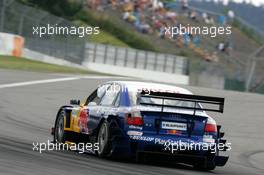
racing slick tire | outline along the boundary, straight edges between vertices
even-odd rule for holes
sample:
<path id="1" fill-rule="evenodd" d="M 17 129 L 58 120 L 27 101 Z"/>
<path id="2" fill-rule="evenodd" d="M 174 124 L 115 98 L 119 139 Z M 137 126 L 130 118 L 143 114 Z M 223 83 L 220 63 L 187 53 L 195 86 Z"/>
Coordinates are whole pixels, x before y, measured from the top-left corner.
<path id="1" fill-rule="evenodd" d="M 66 134 L 64 130 L 64 126 L 65 112 L 63 111 L 62 110 L 59 114 L 58 118 L 56 122 L 54 133 L 54 142 L 57 143 L 65 143 Z"/>
<path id="2" fill-rule="evenodd" d="M 101 125 L 97 136 L 97 142 L 99 143 L 99 147 L 97 153 L 98 156 L 101 157 L 106 157 L 111 153 L 111 149 L 110 132 L 110 127 L 109 123 L 105 120 Z"/>

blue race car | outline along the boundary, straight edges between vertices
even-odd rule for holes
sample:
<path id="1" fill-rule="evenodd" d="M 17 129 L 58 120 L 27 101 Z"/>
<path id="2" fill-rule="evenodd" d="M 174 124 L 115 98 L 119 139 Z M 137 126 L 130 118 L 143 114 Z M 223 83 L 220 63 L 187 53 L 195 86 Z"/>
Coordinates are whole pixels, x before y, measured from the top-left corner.
<path id="1" fill-rule="evenodd" d="M 221 126 L 217 125 L 214 119 L 204 111 L 219 112 L 223 113 L 224 105 L 224 99 L 216 97 L 198 96 L 185 89 L 169 85 L 142 82 L 128 81 L 112 81 L 100 85 L 87 99 L 82 105 L 79 100 L 71 100 L 70 105 L 62 106 L 58 111 L 52 133 L 54 136 L 54 143 L 91 143 L 97 146 L 94 153 L 101 157 L 135 158 L 137 160 L 145 160 L 152 159 L 167 160 L 190 164 L 197 168 L 205 170 L 211 170 L 218 166 L 224 166 L 228 160 L 228 156 L 223 156 L 219 153 L 231 149 L 223 138 L 224 133 L 220 131 Z"/>

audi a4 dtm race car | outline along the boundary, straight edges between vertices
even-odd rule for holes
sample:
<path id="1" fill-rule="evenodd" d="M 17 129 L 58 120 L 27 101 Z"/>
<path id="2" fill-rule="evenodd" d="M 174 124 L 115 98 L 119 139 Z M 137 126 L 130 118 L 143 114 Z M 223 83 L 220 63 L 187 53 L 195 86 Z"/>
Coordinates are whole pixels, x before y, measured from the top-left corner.
<path id="1" fill-rule="evenodd" d="M 197 168 L 205 170 L 211 170 L 218 166 L 224 166 L 228 160 L 228 156 L 224 156 L 220 153 L 227 150 L 226 140 L 223 139 L 224 133 L 220 131 L 221 126 L 217 125 L 214 119 L 205 112 L 207 111 L 223 113 L 224 105 L 224 98 L 193 95 L 189 90 L 169 85 L 142 82 L 128 81 L 111 81 L 101 85 L 90 94 L 85 102 L 80 104 L 80 100 L 71 100 L 70 105 L 61 106 L 58 111 L 52 133 L 54 136 L 54 143 L 97 143 L 99 148 L 93 152 L 101 157 L 135 158 L 136 160 L 140 160 L 154 157 L 161 160 L 168 160 L 192 165 Z M 218 148 L 218 144 L 223 144 L 222 149 Z"/>

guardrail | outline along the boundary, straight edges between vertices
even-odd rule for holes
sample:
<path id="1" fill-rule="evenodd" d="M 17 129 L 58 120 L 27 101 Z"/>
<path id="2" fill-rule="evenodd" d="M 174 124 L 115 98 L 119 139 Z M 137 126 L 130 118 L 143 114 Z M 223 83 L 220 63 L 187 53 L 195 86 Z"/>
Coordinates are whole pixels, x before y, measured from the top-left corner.
<path id="1" fill-rule="evenodd" d="M 91 62 L 119 66 L 147 70 L 177 74 L 188 75 L 188 60 L 184 57 L 173 55 L 140 50 L 129 48 L 123 48 L 114 46 L 99 44 L 90 43 L 86 43 L 85 50 L 85 57 L 84 62 Z"/>

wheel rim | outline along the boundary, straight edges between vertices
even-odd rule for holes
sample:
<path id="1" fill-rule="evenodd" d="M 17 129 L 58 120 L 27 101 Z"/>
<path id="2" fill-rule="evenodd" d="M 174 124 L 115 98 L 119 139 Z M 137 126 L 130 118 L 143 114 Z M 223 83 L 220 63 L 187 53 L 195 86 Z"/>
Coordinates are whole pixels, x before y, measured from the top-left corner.
<path id="1" fill-rule="evenodd" d="M 104 150 L 106 143 L 107 143 L 108 135 L 106 125 L 105 127 L 104 123 L 100 129 L 98 137 L 99 148 L 98 153 L 101 154 Z"/>

